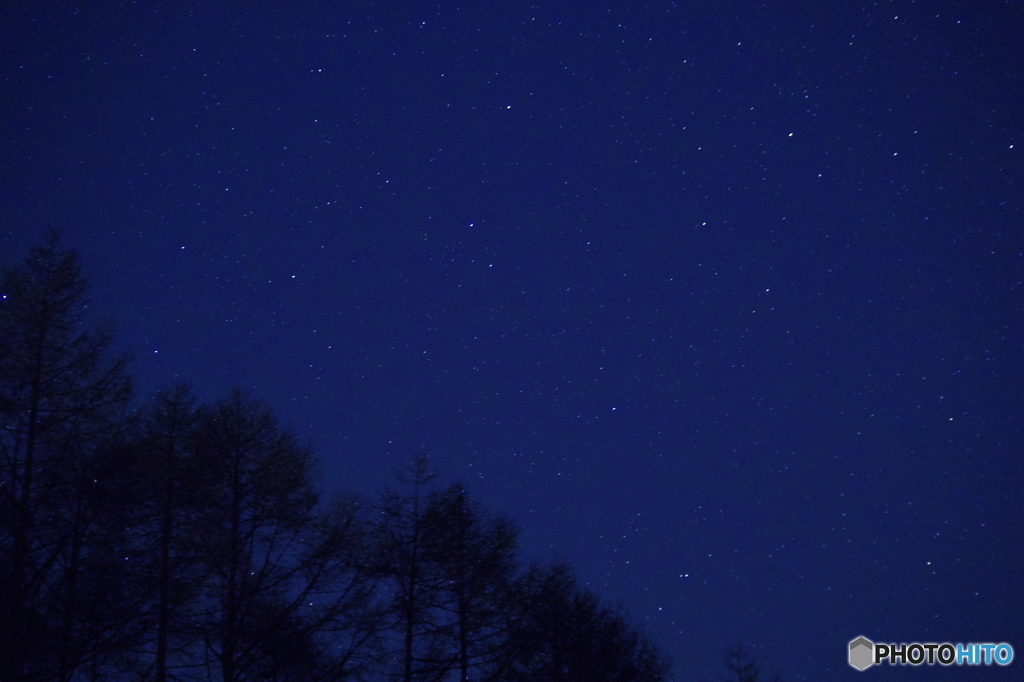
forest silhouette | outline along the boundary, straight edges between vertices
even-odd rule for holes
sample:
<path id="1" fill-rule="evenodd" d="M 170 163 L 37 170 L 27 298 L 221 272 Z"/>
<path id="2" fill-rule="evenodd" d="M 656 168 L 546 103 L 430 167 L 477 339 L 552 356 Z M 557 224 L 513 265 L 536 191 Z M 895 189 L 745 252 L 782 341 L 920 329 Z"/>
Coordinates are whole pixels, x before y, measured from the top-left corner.
<path id="1" fill-rule="evenodd" d="M 315 487 L 316 454 L 278 423 L 271 408 L 237 388 L 211 404 L 198 404 L 187 384 L 172 385 L 141 401 L 134 396 L 127 358 L 114 356 L 111 326 L 91 326 L 86 317 L 88 285 L 76 253 L 52 230 L 20 263 L 4 270 L 0 297 L 0 632 L 0 679 L 13 682 L 41 680 L 121 680 L 326 681 L 330 680 L 659 682 L 670 678 L 669 660 L 624 613 L 581 585 L 568 564 L 528 565 L 518 557 L 516 524 L 489 512 L 459 484 L 439 486 L 426 457 L 413 458 L 376 500 L 322 492 Z M 758 666 L 739 649 L 725 667 L 740 680 L 757 680 Z"/>
<path id="2" fill-rule="evenodd" d="M 237 389 L 212 404 L 198 404 L 186 385 L 172 385 L 143 402 L 134 399 L 127 358 L 113 356 L 113 329 L 89 324 L 86 315 L 88 285 L 77 256 L 53 231 L 18 264 L 4 271 L 0 296 L 0 621 L 0 676 L 3 680 L 196 679 L 285 681 L 290 680 L 663 680 L 669 672 L 664 656 L 625 616 L 579 585 L 568 565 L 524 566 L 517 556 L 515 524 L 487 513 L 461 485 L 437 486 L 426 458 L 412 459 L 395 486 L 369 502 L 352 495 L 325 496 L 314 486 L 315 454 L 277 421 L 270 407 Z"/>

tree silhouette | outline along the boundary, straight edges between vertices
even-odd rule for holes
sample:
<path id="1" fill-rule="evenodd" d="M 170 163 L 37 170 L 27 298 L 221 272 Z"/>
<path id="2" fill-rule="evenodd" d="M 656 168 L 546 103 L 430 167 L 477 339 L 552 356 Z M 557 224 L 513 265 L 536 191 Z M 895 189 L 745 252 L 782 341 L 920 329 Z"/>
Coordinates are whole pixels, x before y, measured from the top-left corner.
<path id="1" fill-rule="evenodd" d="M 748 653 L 742 644 L 736 644 L 728 649 L 723 659 L 724 665 L 731 674 L 729 677 L 722 676 L 723 682 L 757 682 L 760 672 L 760 668 L 756 659 Z"/>
<path id="2" fill-rule="evenodd" d="M 447 671 L 449 655 L 444 638 L 444 623 L 440 620 L 439 606 L 443 599 L 444 579 L 433 559 L 428 513 L 429 497 L 428 485 L 435 478 L 425 457 L 418 457 L 398 474 L 403 491 L 386 490 L 382 497 L 375 531 L 377 575 L 384 581 L 386 593 L 390 596 L 390 629 L 398 635 L 400 678 L 405 682 L 416 680 L 441 680 Z"/>
<path id="3" fill-rule="evenodd" d="M 67 679 L 86 657 L 100 655 L 105 637 L 118 627 L 98 622 L 106 587 L 117 570 L 109 565 L 120 539 L 102 522 L 118 515 L 114 501 L 99 493 L 100 476 L 111 471 L 103 462 L 122 434 L 131 387 L 123 359 L 110 359 L 111 329 L 87 329 L 83 322 L 87 287 L 76 252 L 62 248 L 58 233 L 50 232 L 41 245 L 32 248 L 22 264 L 5 272 L 0 289 L 0 548 L 3 577 L 0 584 L 0 675 L 6 680 Z M 103 552 L 89 543 L 102 541 L 106 546 Z"/>
<path id="4" fill-rule="evenodd" d="M 534 567 L 522 580 L 519 592 L 519 612 L 515 617 L 508 650 L 509 661 L 500 679 L 512 682 L 542 681 L 547 682 L 658 682 L 665 679 L 669 669 L 668 663 L 644 635 L 630 626 L 621 611 L 603 605 L 592 592 L 579 588 L 571 569 L 562 564 L 549 568 Z"/>
<path id="5" fill-rule="evenodd" d="M 169 389 L 159 391 L 146 414 L 141 436 L 136 445 L 136 462 L 139 497 L 136 506 L 140 553 L 149 560 L 141 562 L 144 573 L 140 578 L 142 592 L 155 591 L 147 596 L 149 623 L 153 629 L 153 677 L 158 682 L 166 682 L 173 651 L 188 650 L 187 608 L 196 599 L 201 578 L 196 554 L 188 548 L 187 536 L 190 524 L 197 516 L 197 477 L 195 452 L 198 418 L 194 399 L 188 386 L 180 384 Z"/>
<path id="6" fill-rule="evenodd" d="M 507 520 L 486 517 L 461 485 L 453 485 L 443 492 L 431 496 L 426 515 L 432 559 L 443 581 L 444 588 L 439 608 L 445 615 L 452 652 L 451 665 L 456 668 L 460 682 L 469 682 L 471 669 L 493 670 L 508 636 L 507 624 L 503 614 L 510 606 L 515 569 L 516 529 Z"/>
<path id="7" fill-rule="evenodd" d="M 757 682 L 760 678 L 762 670 L 759 662 L 746 648 L 742 643 L 737 643 L 727 649 L 723 659 L 723 664 L 728 672 L 728 675 L 721 676 L 722 682 Z M 776 673 L 771 676 L 771 682 L 781 682 L 780 676 Z"/>
<path id="8" fill-rule="evenodd" d="M 209 616 L 197 624 L 224 682 L 249 679 L 265 654 L 264 644 L 273 640 L 275 621 L 291 619 L 298 602 L 293 582 L 303 572 L 303 534 L 313 521 L 317 496 L 311 482 L 312 453 L 299 445 L 293 435 L 279 428 L 269 408 L 235 391 L 211 408 L 201 409 L 197 437 L 197 462 L 203 479 L 201 503 L 195 524 L 196 548 L 207 570 L 206 589 Z"/>
<path id="9" fill-rule="evenodd" d="M 336 496 L 323 506 L 313 484 L 314 454 L 278 424 L 269 407 L 237 390 L 212 405 L 197 406 L 186 385 L 161 390 L 145 408 L 130 412 L 131 387 L 124 359 L 110 358 L 111 331 L 84 326 L 86 283 L 75 255 L 52 233 L 17 266 L 4 272 L 0 295 L 0 680 L 200 679 L 320 682 L 395 679 L 405 682 L 544 682 L 660 682 L 668 668 L 658 651 L 622 614 L 579 586 L 566 566 L 518 568 L 514 524 L 486 513 L 460 484 L 437 491 L 426 458 L 418 458 L 402 471 L 399 490 L 387 490 L 372 508 L 352 496 Z"/>
<path id="10" fill-rule="evenodd" d="M 387 611 L 377 597 L 378 588 L 372 549 L 372 525 L 365 517 L 365 510 L 359 499 L 353 496 L 338 496 L 319 514 L 307 540 L 308 550 L 302 575 L 304 620 L 319 661 L 315 674 L 307 673 L 304 680 L 360 679 L 370 671 L 383 652 L 382 632 L 385 626 Z"/>

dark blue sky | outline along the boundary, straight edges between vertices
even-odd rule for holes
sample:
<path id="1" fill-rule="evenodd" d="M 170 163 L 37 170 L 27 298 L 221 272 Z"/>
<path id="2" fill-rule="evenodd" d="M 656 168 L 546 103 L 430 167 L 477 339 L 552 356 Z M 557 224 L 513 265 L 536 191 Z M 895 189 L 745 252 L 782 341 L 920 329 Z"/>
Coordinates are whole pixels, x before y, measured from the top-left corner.
<path id="1" fill-rule="evenodd" d="M 49 222 L 62 228 L 92 274 L 96 313 L 115 316 L 142 396 L 171 381 L 189 380 L 204 399 L 246 386 L 319 449 L 325 489 L 377 493 L 409 457 L 427 452 L 444 482 L 460 479 L 491 509 L 517 520 L 528 557 L 568 559 L 597 593 L 621 602 L 675 660 L 678 681 L 714 676 L 724 647 L 741 639 L 786 680 L 1018 678 L 1023 659 L 1006 670 L 853 670 L 846 665 L 846 642 L 861 634 L 877 641 L 1009 641 L 1024 658 L 1022 365 L 1024 8 L 1020 2 L 578 2 L 489 2 L 102 3 L 102 10 L 66 3 L 11 3 L 0 9 L 0 251 L 5 264 L 19 258 Z"/>

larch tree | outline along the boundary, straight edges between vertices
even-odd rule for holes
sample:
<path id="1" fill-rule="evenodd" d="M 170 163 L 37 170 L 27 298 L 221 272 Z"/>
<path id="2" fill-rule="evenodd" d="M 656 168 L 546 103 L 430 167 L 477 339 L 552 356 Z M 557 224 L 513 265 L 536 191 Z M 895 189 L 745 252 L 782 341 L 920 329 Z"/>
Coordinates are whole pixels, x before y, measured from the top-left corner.
<path id="1" fill-rule="evenodd" d="M 508 644 L 507 663 L 499 679 L 509 682 L 661 682 L 667 678 L 670 665 L 644 634 L 630 625 L 620 610 L 605 605 L 589 590 L 579 587 L 571 569 L 561 564 L 548 568 L 535 567 L 522 576 L 518 590 L 518 603 Z"/>
<path id="2" fill-rule="evenodd" d="M 82 274 L 77 253 L 62 247 L 58 235 L 51 232 L 19 265 L 4 272 L 0 292 L 0 576 L 0 677 L 6 680 L 68 679 L 85 658 L 101 655 L 103 637 L 118 629 L 114 624 L 97 622 L 105 605 L 105 585 L 115 590 L 109 579 L 118 571 L 109 565 L 112 549 L 121 543 L 114 529 L 100 527 L 104 521 L 119 516 L 115 501 L 100 493 L 111 470 L 106 461 L 120 437 L 132 389 L 123 358 L 111 358 L 112 331 L 108 328 L 89 329 L 85 323 L 87 281 Z M 98 580 L 86 585 L 82 577 L 91 570 Z"/>
<path id="3" fill-rule="evenodd" d="M 144 413 L 141 433 L 135 444 L 135 464 L 139 489 L 134 512 L 136 520 L 136 545 L 141 557 L 139 582 L 144 602 L 149 645 L 152 655 L 152 674 L 156 682 L 167 682 L 169 668 L 187 665 L 180 654 L 189 650 L 190 636 L 188 620 L 195 607 L 202 575 L 197 555 L 188 541 L 192 521 L 198 516 L 199 482 L 196 458 L 198 416 L 194 398 L 188 385 L 181 384 L 159 391 Z"/>
<path id="4" fill-rule="evenodd" d="M 318 497 L 311 480 L 313 461 L 311 450 L 300 445 L 293 434 L 280 428 L 270 409 L 237 390 L 210 408 L 200 409 L 196 453 L 202 478 L 199 511 L 193 524 L 194 548 L 206 567 L 205 597 L 207 616 L 195 621 L 207 649 L 207 658 L 215 662 L 216 674 L 225 682 L 271 677 L 275 657 L 282 653 L 275 641 L 282 627 L 295 631 L 299 608 L 313 586 L 306 578 L 310 556 L 306 539 L 314 520 Z"/>
<path id="5" fill-rule="evenodd" d="M 510 605 L 516 565 L 516 528 L 506 519 L 488 517 L 461 485 L 453 485 L 444 491 L 431 495 L 426 515 L 430 553 L 444 586 L 439 605 L 440 610 L 446 614 L 446 627 L 452 652 L 450 666 L 457 671 L 460 682 L 469 682 L 472 678 L 484 679 L 497 669 L 508 634 L 507 622 L 504 616 Z"/>
<path id="6" fill-rule="evenodd" d="M 376 571 L 383 584 L 383 592 L 390 597 L 390 631 L 394 634 L 396 643 L 393 663 L 396 669 L 388 672 L 403 682 L 442 680 L 449 669 L 451 654 L 444 621 L 440 606 L 444 598 L 445 579 L 436 563 L 428 510 L 431 495 L 428 487 L 434 476 L 425 457 L 418 457 L 399 474 L 401 491 L 389 490 L 383 494 L 379 507 L 376 526 Z"/>

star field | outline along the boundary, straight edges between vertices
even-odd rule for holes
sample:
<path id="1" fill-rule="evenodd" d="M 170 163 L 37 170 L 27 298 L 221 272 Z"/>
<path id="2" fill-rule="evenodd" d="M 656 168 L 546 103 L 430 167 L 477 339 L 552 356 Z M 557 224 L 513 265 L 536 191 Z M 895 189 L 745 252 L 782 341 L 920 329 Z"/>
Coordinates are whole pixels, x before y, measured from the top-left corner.
<path id="1" fill-rule="evenodd" d="M 716 679 L 724 648 L 741 640 L 785 680 L 853 679 L 846 644 L 859 635 L 880 641 L 1010 642 L 1024 656 L 1022 431 L 1022 74 L 1019 3 L 900 2 L 872 3 L 489 3 L 410 6 L 377 2 L 232 5 L 124 3 L 99 9 L 58 2 L 0 9 L 3 40 L 0 152 L 0 261 L 13 262 L 52 222 L 83 255 L 97 317 L 114 316 L 141 395 L 183 379 L 205 400 L 240 385 L 266 401 L 320 454 L 323 488 L 376 495 L 410 457 L 427 453 L 443 481 L 461 480 L 490 510 L 515 519 L 528 557 L 567 559 L 597 593 L 621 603 L 675 661 L 675 680 Z M 933 679 L 1010 679 L 1010 669 L 927 670 Z M 895 679 L 913 671 L 881 668 L 869 674 Z"/>

